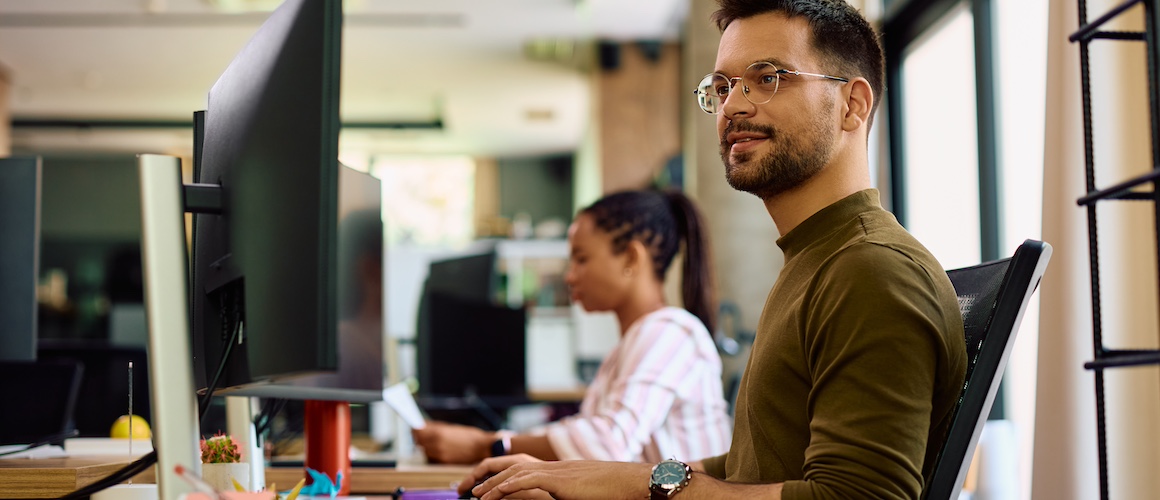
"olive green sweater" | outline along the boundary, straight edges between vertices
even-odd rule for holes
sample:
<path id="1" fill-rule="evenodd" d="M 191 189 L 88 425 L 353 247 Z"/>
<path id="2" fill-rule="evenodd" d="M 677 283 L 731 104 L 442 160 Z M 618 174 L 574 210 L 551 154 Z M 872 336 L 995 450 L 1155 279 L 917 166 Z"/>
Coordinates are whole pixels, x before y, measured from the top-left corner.
<path id="1" fill-rule="evenodd" d="M 880 206 L 878 192 L 872 189 L 854 194 L 819 211 L 776 242 L 785 254 L 785 263 L 760 316 L 757 336 L 738 392 L 731 450 L 725 455 L 704 460 L 708 474 L 734 483 L 784 483 L 784 499 L 842 498 L 873 499 L 917 498 L 941 447 L 964 381 L 966 363 L 964 332 L 955 292 L 941 264 Z"/>

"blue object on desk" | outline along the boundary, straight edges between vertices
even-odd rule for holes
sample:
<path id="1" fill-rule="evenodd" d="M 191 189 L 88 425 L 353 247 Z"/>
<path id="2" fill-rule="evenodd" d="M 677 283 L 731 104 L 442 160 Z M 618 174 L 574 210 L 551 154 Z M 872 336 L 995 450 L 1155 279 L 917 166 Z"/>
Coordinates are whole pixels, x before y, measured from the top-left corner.
<path id="1" fill-rule="evenodd" d="M 299 493 L 300 496 L 328 496 L 333 499 L 338 495 L 343 477 L 341 472 L 336 473 L 336 479 L 333 483 L 330 478 L 326 474 L 310 468 L 306 468 L 307 473 L 311 476 L 313 483 L 302 488 Z"/>

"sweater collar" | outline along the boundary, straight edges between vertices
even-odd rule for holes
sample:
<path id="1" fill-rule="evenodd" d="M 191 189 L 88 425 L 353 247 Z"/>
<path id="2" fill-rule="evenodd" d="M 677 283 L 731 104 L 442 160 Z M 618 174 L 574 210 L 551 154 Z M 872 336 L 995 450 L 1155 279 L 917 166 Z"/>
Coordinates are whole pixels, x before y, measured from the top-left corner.
<path id="1" fill-rule="evenodd" d="M 850 195 L 825 207 L 812 215 L 789 232 L 775 242 L 783 251 L 786 261 L 792 259 L 794 255 L 800 253 L 816 241 L 838 228 L 846 222 L 862 213 L 873 210 L 881 210 L 879 191 L 874 188 L 869 188 Z"/>

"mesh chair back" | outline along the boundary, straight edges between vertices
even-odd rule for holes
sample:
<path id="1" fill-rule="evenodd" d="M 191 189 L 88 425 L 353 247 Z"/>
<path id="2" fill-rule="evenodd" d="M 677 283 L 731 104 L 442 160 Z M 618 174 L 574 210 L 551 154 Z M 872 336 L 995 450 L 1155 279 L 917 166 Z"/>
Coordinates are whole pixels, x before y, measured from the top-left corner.
<path id="1" fill-rule="evenodd" d="M 1011 261 L 1009 258 L 961 269 L 948 271 L 955 288 L 963 320 L 966 343 L 967 363 L 966 381 L 970 381 L 988 332 L 1004 277 Z"/>
<path id="2" fill-rule="evenodd" d="M 948 270 L 948 275 L 955 288 L 963 318 L 967 353 L 966 379 L 944 446 L 939 455 L 933 473 L 924 486 L 922 499 L 950 500 L 958 498 L 973 454 L 987 416 L 992 406 L 1023 313 L 1045 270 L 1051 254 L 1051 245 L 1035 240 L 1026 240 L 1010 258 L 960 269 Z"/>

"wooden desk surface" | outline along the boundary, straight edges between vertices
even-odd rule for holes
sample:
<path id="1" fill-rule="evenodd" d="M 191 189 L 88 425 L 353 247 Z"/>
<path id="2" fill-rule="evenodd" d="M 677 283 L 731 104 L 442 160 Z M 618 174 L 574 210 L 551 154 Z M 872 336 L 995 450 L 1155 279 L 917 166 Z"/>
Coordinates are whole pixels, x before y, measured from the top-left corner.
<path id="1" fill-rule="evenodd" d="M 34 459 L 18 458 L 0 460 L 0 494 L 5 498 L 56 498 L 92 483 L 132 462 L 132 458 L 124 457 L 74 457 L 70 458 L 56 458 Z"/>
<path id="2" fill-rule="evenodd" d="M 34 459 L 0 459 L 0 495 L 4 498 L 56 498 L 89 484 L 119 469 L 132 461 L 132 457 L 75 457 L 69 458 Z M 383 494 L 392 493 L 400 487 L 407 489 L 449 489 L 452 483 L 457 483 L 470 472 L 472 466 L 424 465 L 403 465 L 397 468 L 359 467 L 352 469 L 351 494 Z M 305 476 L 303 469 L 288 467 L 266 468 L 266 485 L 276 484 L 278 489 L 289 489 Z M 150 483 L 155 480 L 152 468 L 133 479 L 137 483 Z"/>
<path id="3" fill-rule="evenodd" d="M 351 494 L 381 494 L 392 493 L 400 487 L 407 489 L 450 489 L 452 484 L 458 484 L 471 470 L 473 466 L 431 465 L 401 465 L 395 468 L 358 467 L 352 468 Z M 266 469 L 266 485 L 276 484 L 279 489 L 287 489 L 295 485 L 305 474 L 302 468 L 273 467 Z"/>

